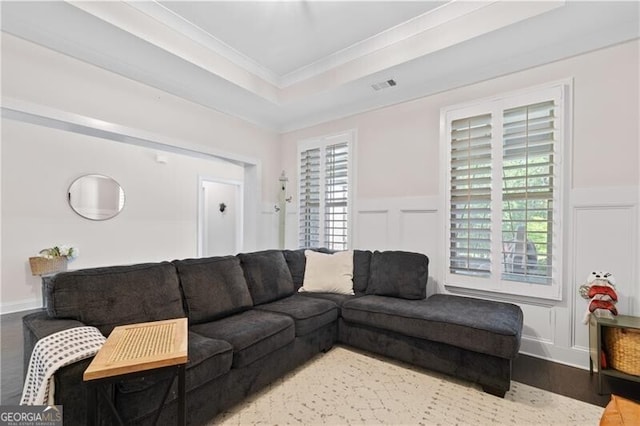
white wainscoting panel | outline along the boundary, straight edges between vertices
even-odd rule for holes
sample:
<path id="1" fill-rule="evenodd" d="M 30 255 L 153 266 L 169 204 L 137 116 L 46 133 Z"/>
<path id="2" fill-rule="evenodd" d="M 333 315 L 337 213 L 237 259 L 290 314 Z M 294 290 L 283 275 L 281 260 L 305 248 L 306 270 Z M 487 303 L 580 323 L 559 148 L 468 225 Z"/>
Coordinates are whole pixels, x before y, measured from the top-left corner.
<path id="1" fill-rule="evenodd" d="M 256 242 L 257 250 L 272 249 L 277 248 L 279 244 L 279 218 L 274 209 L 273 208 L 273 204 L 265 205 L 262 206 L 261 213 L 258 218 L 258 237 Z"/>
<path id="2" fill-rule="evenodd" d="M 431 255 L 429 260 L 434 261 L 436 260 L 431 258 L 438 252 L 438 246 L 437 230 L 438 215 L 436 210 L 400 210 L 400 228 L 399 233 L 401 245 L 400 246 L 403 250 L 417 252 Z"/>
<path id="3" fill-rule="evenodd" d="M 438 197 L 400 197 L 394 198 L 359 200 L 356 207 L 355 221 L 356 225 L 356 232 L 354 236 L 354 247 L 373 250 L 401 250 L 414 251 L 426 254 L 431 258 L 436 256 L 439 247 L 438 218 L 439 208 Z"/>
<path id="4" fill-rule="evenodd" d="M 545 344 L 554 343 L 555 339 L 555 313 L 552 307 L 519 303 L 523 312 L 524 322 L 522 338 L 530 341 Z"/>
<path id="5" fill-rule="evenodd" d="M 585 283 L 590 271 L 607 271 L 612 273 L 616 280 L 616 292 L 619 298 L 616 308 L 620 314 L 632 314 L 634 299 L 637 295 L 636 268 L 636 228 L 637 214 L 635 206 L 630 204 L 608 205 L 575 206 L 573 214 L 574 242 L 574 274 L 573 292 L 569 295 L 575 302 L 574 317 L 574 334 L 573 347 L 588 349 L 588 327 L 582 323 L 589 302 L 578 295 L 578 287 Z"/>
<path id="6" fill-rule="evenodd" d="M 352 247 L 357 248 L 375 250 L 384 250 L 390 247 L 389 210 L 369 210 L 365 211 L 359 210 L 357 214 L 355 234 L 357 238 Z"/>

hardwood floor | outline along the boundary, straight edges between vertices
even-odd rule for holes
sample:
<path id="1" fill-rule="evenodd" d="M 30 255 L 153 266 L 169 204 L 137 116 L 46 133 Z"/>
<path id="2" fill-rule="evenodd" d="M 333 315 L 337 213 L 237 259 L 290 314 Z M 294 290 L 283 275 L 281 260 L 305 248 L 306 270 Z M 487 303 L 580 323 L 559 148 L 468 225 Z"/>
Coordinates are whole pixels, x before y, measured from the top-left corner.
<path id="1" fill-rule="evenodd" d="M 512 377 L 515 381 L 603 407 L 611 400 L 610 392 L 637 401 L 640 397 L 640 383 L 617 379 L 604 376 L 603 381 L 603 395 L 599 395 L 597 391 L 597 375 L 590 376 L 589 371 L 520 354 L 514 362 L 512 369 Z"/>
<path id="2" fill-rule="evenodd" d="M 604 407 L 610 400 L 610 394 L 597 395 L 597 376 L 590 376 L 589 371 L 556 363 L 521 354 L 515 361 L 513 365 L 513 380 L 542 389 Z M 1 353 L 0 357 L 1 393 L 0 405 L 15 405 L 19 403 L 23 384 L 23 360 L 22 317 L 31 311 L 9 314 L 0 316 L 1 336 Z M 638 400 L 640 396 L 640 383 L 632 382 L 605 377 L 604 382 L 604 392 L 612 392 L 627 398 Z"/>
<path id="3" fill-rule="evenodd" d="M 27 314 L 35 311 L 25 311 L 0 316 L 0 341 L 1 345 L 0 362 L 0 374 L 1 378 L 0 391 L 0 405 L 17 405 L 21 398 L 23 383 L 23 348 L 22 317 Z"/>

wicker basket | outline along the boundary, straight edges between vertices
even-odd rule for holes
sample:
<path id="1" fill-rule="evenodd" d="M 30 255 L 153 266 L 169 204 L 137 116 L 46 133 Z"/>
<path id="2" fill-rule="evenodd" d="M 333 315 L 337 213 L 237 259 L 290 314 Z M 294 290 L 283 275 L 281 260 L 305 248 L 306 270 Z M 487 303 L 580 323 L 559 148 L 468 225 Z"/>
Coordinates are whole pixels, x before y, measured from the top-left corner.
<path id="1" fill-rule="evenodd" d="M 608 327 L 604 329 L 604 336 L 605 348 L 611 368 L 615 369 L 627 374 L 640 376 L 640 330 L 634 329 L 625 329 L 617 327 Z"/>
<path id="2" fill-rule="evenodd" d="M 63 256 L 59 256 L 57 257 L 48 258 L 42 257 L 30 257 L 29 259 L 32 275 L 45 275 L 58 272 L 67 270 L 67 258 Z"/>

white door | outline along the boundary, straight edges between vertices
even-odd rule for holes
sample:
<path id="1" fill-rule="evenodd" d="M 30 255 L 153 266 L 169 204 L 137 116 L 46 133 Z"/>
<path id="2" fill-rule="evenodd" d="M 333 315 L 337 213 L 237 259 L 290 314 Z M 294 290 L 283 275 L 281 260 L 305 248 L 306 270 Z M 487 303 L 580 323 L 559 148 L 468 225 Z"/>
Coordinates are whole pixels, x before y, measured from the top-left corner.
<path id="1" fill-rule="evenodd" d="M 235 182 L 224 182 L 202 179 L 201 183 L 200 220 L 200 256 L 205 257 L 227 255 L 233 255 L 241 251 L 242 231 L 242 184 Z"/>

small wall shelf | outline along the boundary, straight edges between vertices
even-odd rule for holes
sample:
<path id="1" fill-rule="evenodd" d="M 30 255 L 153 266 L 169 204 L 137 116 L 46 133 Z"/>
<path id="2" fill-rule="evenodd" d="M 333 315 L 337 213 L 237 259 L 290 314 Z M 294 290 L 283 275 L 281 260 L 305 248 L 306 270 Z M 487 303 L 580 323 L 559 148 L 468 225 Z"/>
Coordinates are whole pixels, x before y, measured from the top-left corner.
<path id="1" fill-rule="evenodd" d="M 603 335 L 603 328 L 607 327 L 640 330 L 640 317 L 620 315 L 612 319 L 601 318 L 591 315 L 589 325 L 590 370 L 591 375 L 595 371 L 598 377 L 598 393 L 602 394 L 602 375 L 636 382 L 640 382 L 640 376 L 631 375 L 611 368 L 601 368 L 602 347 Z"/>

